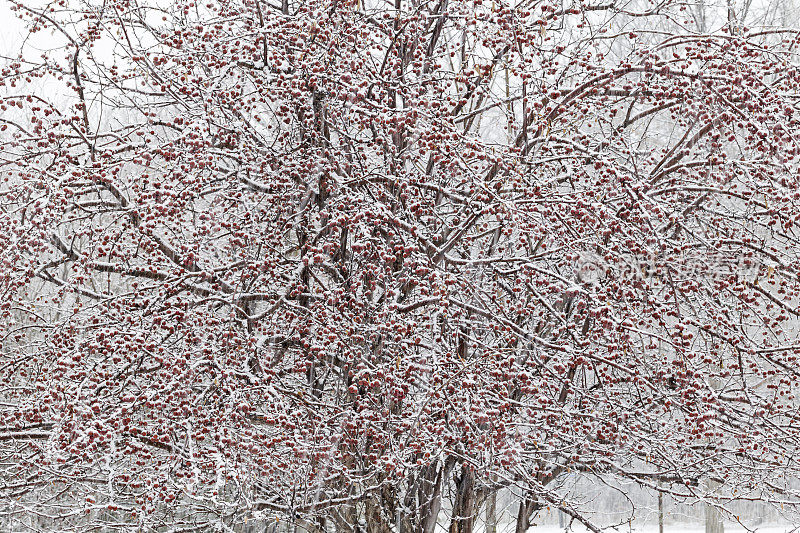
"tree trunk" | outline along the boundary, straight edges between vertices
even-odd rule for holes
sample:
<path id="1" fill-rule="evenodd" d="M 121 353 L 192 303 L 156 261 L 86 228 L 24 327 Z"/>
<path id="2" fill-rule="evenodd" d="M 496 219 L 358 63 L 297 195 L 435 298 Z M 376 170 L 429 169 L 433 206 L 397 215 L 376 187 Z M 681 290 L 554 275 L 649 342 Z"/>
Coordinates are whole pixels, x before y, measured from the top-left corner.
<path id="1" fill-rule="evenodd" d="M 420 483 L 419 505 L 420 519 L 422 533 L 434 533 L 439 512 L 441 508 L 441 492 L 443 480 L 447 478 L 455 464 L 454 458 L 447 458 L 444 463 L 439 469 L 434 466 L 428 467 L 431 469 L 427 483 Z M 431 483 L 431 479 L 435 480 Z"/>
<path id="2" fill-rule="evenodd" d="M 486 527 L 485 529 L 486 533 L 497 533 L 496 501 L 497 494 L 496 491 L 492 491 L 487 497 L 486 506 L 486 514 L 485 518 L 486 522 Z"/>
<path id="3" fill-rule="evenodd" d="M 707 503 L 705 509 L 705 533 L 724 533 L 724 526 L 721 513 L 718 508 L 717 508 L 711 504 Z"/>
<path id="4" fill-rule="evenodd" d="M 525 533 L 530 527 L 530 519 L 534 511 L 540 508 L 535 500 L 525 498 L 520 501 L 518 515 L 515 529 L 515 533 Z"/>
<path id="5" fill-rule="evenodd" d="M 462 471 L 456 483 L 456 493 L 449 533 L 471 533 L 474 527 L 475 517 L 475 480 L 473 470 L 466 464 L 462 464 Z"/>
<path id="6" fill-rule="evenodd" d="M 365 500 L 365 513 L 366 529 L 367 533 L 392 533 L 392 529 L 391 525 L 396 512 L 396 505 L 394 501 L 394 495 L 392 491 L 392 487 L 387 487 Z"/>

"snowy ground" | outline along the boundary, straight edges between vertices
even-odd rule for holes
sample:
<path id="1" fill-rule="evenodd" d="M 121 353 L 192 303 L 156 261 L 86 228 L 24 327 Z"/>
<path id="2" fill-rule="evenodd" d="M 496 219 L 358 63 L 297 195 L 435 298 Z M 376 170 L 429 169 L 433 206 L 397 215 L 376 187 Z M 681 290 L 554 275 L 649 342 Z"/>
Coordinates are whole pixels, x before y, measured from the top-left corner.
<path id="1" fill-rule="evenodd" d="M 725 523 L 725 533 L 748 533 L 752 531 L 759 533 L 800 533 L 800 524 L 770 525 L 751 526 L 750 531 L 741 525 L 733 523 Z M 705 533 L 704 525 L 700 524 L 666 523 L 664 527 L 664 533 Z M 658 533 L 658 526 L 654 524 L 630 527 L 626 526 L 613 529 L 608 529 L 605 531 L 620 533 Z M 538 525 L 530 528 L 527 533 L 565 533 L 565 529 L 554 525 Z M 498 533 L 514 533 L 514 523 L 500 523 L 498 527 Z M 567 533 L 589 533 L 584 526 L 575 524 Z M 481 526 L 475 528 L 475 533 L 483 533 Z"/>

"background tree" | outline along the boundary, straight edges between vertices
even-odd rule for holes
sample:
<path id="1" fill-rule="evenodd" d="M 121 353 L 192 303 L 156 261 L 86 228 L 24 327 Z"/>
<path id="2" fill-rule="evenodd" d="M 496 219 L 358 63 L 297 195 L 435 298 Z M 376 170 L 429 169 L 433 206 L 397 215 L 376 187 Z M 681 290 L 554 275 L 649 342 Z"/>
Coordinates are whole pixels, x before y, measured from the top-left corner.
<path id="1" fill-rule="evenodd" d="M 515 530 L 526 531 L 536 511 L 550 505 L 594 529 L 579 501 L 563 493 L 558 482 L 568 473 L 629 480 L 681 500 L 701 500 L 721 510 L 734 499 L 767 500 L 790 510 L 796 501 L 797 400 L 798 178 L 797 31 L 772 25 L 777 11 L 733 4 L 699 7 L 680 2 L 490 2 L 459 0 L 176 1 L 166 4 L 131 1 L 28 3 L 9 2 L 30 33 L 2 69 L 1 318 L 3 324 L 0 405 L 3 513 L 9 527 L 69 530 L 235 529 L 283 521 L 310 530 L 431 533 L 439 520 L 453 533 L 470 533 L 489 495 L 504 487 L 520 495 Z"/>

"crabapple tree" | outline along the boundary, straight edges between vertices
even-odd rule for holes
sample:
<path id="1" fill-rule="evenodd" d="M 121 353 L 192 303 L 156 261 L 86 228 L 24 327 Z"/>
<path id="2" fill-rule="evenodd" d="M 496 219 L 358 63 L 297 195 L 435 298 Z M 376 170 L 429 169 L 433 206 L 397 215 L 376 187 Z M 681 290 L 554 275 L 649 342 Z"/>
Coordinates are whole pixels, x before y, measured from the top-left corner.
<path id="1" fill-rule="evenodd" d="M 800 287 L 798 136 L 798 31 L 780 25 L 773 10 L 730 1 L 721 9 L 674 0 L 482 0 L 64 0 L 49 2 L 7 0 L 26 32 L 16 55 L 4 59 L 0 73 L 0 331 L 0 517 L 5 528 L 124 531 L 234 530 L 291 523 L 311 531 L 433 532 L 438 521 L 455 533 L 471 533 L 486 501 L 502 488 L 520 495 L 515 530 L 524 533 L 536 512 L 550 505 L 594 529 L 579 501 L 560 491 L 557 480 L 568 474 L 627 480 L 686 501 L 703 501 L 723 513 L 735 499 L 770 501 L 791 512 L 798 469 L 798 291 Z"/>

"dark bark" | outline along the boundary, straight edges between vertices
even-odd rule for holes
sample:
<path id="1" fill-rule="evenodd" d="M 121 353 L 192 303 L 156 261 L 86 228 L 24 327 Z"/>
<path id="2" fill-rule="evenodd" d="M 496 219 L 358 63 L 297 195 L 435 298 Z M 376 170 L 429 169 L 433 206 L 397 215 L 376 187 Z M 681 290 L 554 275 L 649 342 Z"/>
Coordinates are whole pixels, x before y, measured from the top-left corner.
<path id="1" fill-rule="evenodd" d="M 456 479 L 455 487 L 456 492 L 449 533 L 472 533 L 474 526 L 476 511 L 475 474 L 471 467 L 466 464 L 462 464 L 461 474 Z"/>
<path id="2" fill-rule="evenodd" d="M 493 491 L 488 494 L 486 502 L 486 533 L 497 533 L 496 501 L 497 491 Z"/>
<path id="3" fill-rule="evenodd" d="M 518 513 L 515 530 L 515 533 L 525 533 L 530 528 L 531 524 L 530 520 L 534 512 L 540 509 L 541 505 L 535 500 L 529 498 L 525 498 L 520 501 Z"/>

